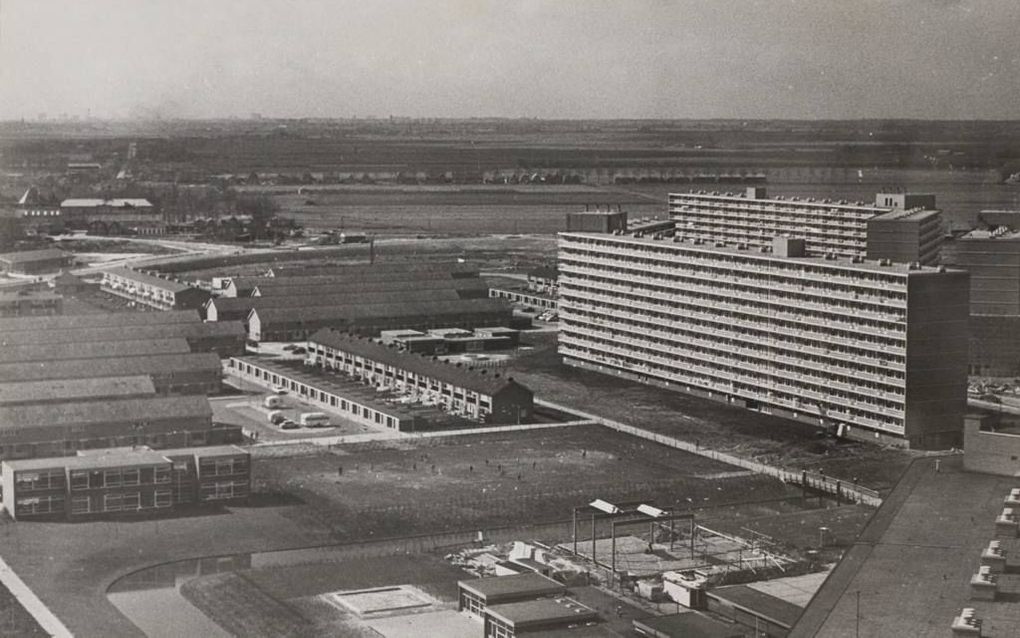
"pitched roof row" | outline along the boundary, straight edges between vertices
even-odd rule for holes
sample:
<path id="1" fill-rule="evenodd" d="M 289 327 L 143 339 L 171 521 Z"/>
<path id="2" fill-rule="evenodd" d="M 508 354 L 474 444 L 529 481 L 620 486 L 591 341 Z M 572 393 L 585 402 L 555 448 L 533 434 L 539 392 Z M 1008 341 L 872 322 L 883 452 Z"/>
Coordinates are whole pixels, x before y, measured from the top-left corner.
<path id="1" fill-rule="evenodd" d="M 211 373 L 221 370 L 220 358 L 214 353 L 188 353 L 186 354 L 166 354 L 146 356 L 85 359 L 71 359 L 51 361 L 0 363 L 0 382 L 6 382 L 57 379 L 100 378 L 105 377 L 139 375 L 187 374 L 197 372 Z"/>
<path id="2" fill-rule="evenodd" d="M 75 327 L 49 330 L 24 330 L 7 333 L 0 327 L 0 346 L 13 346 L 37 344 L 65 344 L 79 342 L 111 342 L 131 340 L 183 338 L 187 340 L 196 340 L 220 337 L 235 337 L 242 340 L 246 335 L 244 327 L 239 321 L 226 321 L 206 323 L 196 321 L 189 323 L 147 325 Z M 147 315 L 157 313 L 143 313 Z"/>
<path id="3" fill-rule="evenodd" d="M 494 395 L 510 385 L 520 386 L 512 378 L 490 373 L 484 370 L 479 371 L 418 354 L 405 352 L 370 339 L 360 337 L 333 329 L 327 328 L 317 332 L 310 337 L 309 342 L 357 356 L 385 365 L 400 369 L 484 394 Z"/>
<path id="4" fill-rule="evenodd" d="M 0 318 L 0 335 L 7 336 L 8 333 L 20 331 L 57 330 L 76 328 L 121 327 L 125 326 L 188 323 L 200 323 L 201 319 L 197 310 L 173 310 L 161 312 L 126 312 L 72 315 L 61 315 L 42 317 L 26 317 Z"/>
<path id="5" fill-rule="evenodd" d="M 8 345 L 0 350 L 0 363 L 41 361 L 65 359 L 79 359 L 146 356 L 156 354 L 189 353 L 191 349 L 187 341 L 182 337 L 162 339 L 125 339 L 103 342 L 76 341 L 65 343 L 40 343 L 20 345 Z"/>
<path id="6" fill-rule="evenodd" d="M 207 398 L 202 395 L 183 396 L 159 396 L 135 398 L 114 398 L 104 401 L 73 401 L 60 403 L 0 406 L 0 429 L 11 429 L 29 427 L 64 426 L 134 421 L 139 423 L 165 418 L 191 418 L 207 420 L 212 418 L 212 410 Z"/>
<path id="7" fill-rule="evenodd" d="M 511 311 L 504 301 L 487 299 L 461 299 L 449 301 L 411 301 L 366 305 L 355 303 L 347 305 L 298 307 L 255 308 L 252 312 L 252 318 L 256 317 L 263 327 L 276 323 L 285 324 L 332 320 L 352 322 L 381 317 L 434 317 L 486 313 L 504 313 L 509 315 Z"/>
<path id="8" fill-rule="evenodd" d="M 57 403 L 63 401 L 86 400 L 96 400 L 120 396 L 150 395 L 156 392 L 150 377 L 146 375 L 111 377 L 95 379 L 73 379 L 17 382 L 0 384 L 0 404 L 38 403 L 47 402 Z"/>

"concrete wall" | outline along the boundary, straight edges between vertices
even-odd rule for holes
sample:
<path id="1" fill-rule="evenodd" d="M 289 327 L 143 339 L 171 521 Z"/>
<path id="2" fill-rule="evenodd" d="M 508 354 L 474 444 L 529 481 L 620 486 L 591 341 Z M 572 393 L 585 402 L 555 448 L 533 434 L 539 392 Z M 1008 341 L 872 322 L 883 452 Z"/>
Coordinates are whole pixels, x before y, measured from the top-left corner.
<path id="1" fill-rule="evenodd" d="M 964 468 L 969 471 L 1005 476 L 1020 476 L 1020 432 L 995 432 L 992 428 L 997 417 L 991 415 L 967 415 L 965 425 L 964 448 Z"/>

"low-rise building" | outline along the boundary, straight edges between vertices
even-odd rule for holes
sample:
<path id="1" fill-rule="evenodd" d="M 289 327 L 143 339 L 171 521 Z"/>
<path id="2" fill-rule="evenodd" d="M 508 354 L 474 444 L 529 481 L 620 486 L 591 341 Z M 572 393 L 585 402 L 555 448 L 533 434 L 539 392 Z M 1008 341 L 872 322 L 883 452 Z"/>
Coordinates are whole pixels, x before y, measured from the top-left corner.
<path id="1" fill-rule="evenodd" d="M 387 346 L 373 340 L 333 330 L 321 330 L 309 338 L 309 361 L 314 364 L 339 371 L 377 386 L 394 389 L 422 401 L 443 405 L 449 411 L 488 423 L 514 424 L 527 422 L 533 415 L 533 392 L 510 377 L 490 373 L 486 370 L 477 371 L 461 365 L 447 363 Z"/>
<path id="2" fill-rule="evenodd" d="M 203 308 L 210 298 L 208 292 L 177 281 L 171 280 L 127 268 L 121 267 L 104 271 L 101 286 L 102 290 L 138 303 L 161 310 L 185 310 Z"/>
<path id="3" fill-rule="evenodd" d="M 41 362 L 68 359 L 87 359 L 121 357 L 133 357 L 172 354 L 183 354 L 192 352 L 186 339 L 178 337 L 165 339 L 131 339 L 103 342 L 80 341 L 68 343 L 42 343 L 22 345 L 9 345 L 0 350 L 0 363 L 31 362 Z"/>
<path id="4" fill-rule="evenodd" d="M 558 269 L 554 267 L 543 266 L 529 270 L 527 274 L 528 288 L 531 291 L 549 294 L 555 296 L 558 289 Z"/>
<path id="5" fill-rule="evenodd" d="M 515 638 L 521 636 L 535 635 L 548 636 L 550 631 L 593 626 L 600 620 L 596 611 L 570 598 L 560 598 L 543 598 L 518 602 L 487 605 L 484 618 L 484 636 L 498 638 Z"/>
<path id="6" fill-rule="evenodd" d="M 93 379 L 80 379 L 12 382 L 0 385 L 0 406 L 43 403 L 58 403 L 78 401 L 98 401 L 113 398 L 137 398 L 155 395 L 155 388 L 150 377 L 146 375 L 112 377 Z"/>
<path id="7" fill-rule="evenodd" d="M 36 290 L 22 290 L 14 292 L 8 292 L 0 291 L 0 317 L 27 317 L 50 316 L 63 314 L 63 296 L 52 292 Z"/>
<path id="8" fill-rule="evenodd" d="M 120 328 L 129 326 L 174 324 L 179 323 L 201 323 L 201 318 L 196 310 L 181 310 L 158 313 L 146 313 L 124 312 L 56 316 L 37 318 L 0 318 L 0 338 L 7 337 L 22 331 L 32 332 L 67 329 L 98 328 Z"/>
<path id="9" fill-rule="evenodd" d="M 0 465 L 5 493 L 3 507 L 15 520 L 44 519 L 78 520 L 101 515 L 134 515 L 150 512 L 171 510 L 188 504 L 233 503 L 245 501 L 251 493 L 251 459 L 249 453 L 235 446 L 156 450 L 144 448 L 127 448 L 83 452 L 73 456 L 14 461 L 6 460 Z"/>
<path id="10" fill-rule="evenodd" d="M 566 587 L 562 583 L 537 573 L 529 572 L 520 574 L 480 578 L 458 582 L 459 595 L 458 610 L 481 618 L 485 617 L 487 609 L 492 606 L 539 599 L 554 596 L 560 596 L 566 593 Z"/>
<path id="11" fill-rule="evenodd" d="M 36 275 L 53 273 L 57 272 L 73 263 L 73 255 L 62 250 L 56 249 L 44 249 L 40 250 L 11 252 L 0 254 L 0 272 L 24 275 Z"/>
<path id="12" fill-rule="evenodd" d="M 153 340 L 158 341 L 181 338 L 185 340 L 193 353 L 212 352 L 224 357 L 244 354 L 247 334 L 240 322 L 232 321 L 209 323 L 199 322 L 196 317 L 193 322 L 146 325 L 139 324 L 103 327 L 98 326 L 66 327 L 30 331 L 24 330 L 6 333 L 0 327 L 0 345 L 8 347 L 86 343 L 107 344 L 125 341 Z M 169 314 L 165 313 L 137 313 L 144 316 L 159 317 Z M 131 317 L 135 313 L 117 313 Z"/>

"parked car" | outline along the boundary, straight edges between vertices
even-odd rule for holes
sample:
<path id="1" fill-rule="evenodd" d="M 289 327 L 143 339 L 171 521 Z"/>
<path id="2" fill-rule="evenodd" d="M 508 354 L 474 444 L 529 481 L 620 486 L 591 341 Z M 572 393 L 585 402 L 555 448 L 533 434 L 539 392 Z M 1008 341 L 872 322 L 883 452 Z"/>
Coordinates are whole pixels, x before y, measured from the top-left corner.
<path id="1" fill-rule="evenodd" d="M 274 385 L 271 389 L 272 392 L 279 395 L 287 394 L 287 389 L 282 386 Z"/>
<path id="2" fill-rule="evenodd" d="M 274 425 L 279 425 L 288 420 L 286 416 L 281 412 L 278 411 L 270 413 L 269 418 L 270 423 Z"/>
<path id="3" fill-rule="evenodd" d="M 303 347 L 295 347 L 291 350 L 293 354 L 305 354 L 307 351 L 307 349 Z"/>
<path id="4" fill-rule="evenodd" d="M 280 428 L 284 430 L 298 429 L 299 425 L 291 419 L 284 419 L 280 424 Z"/>

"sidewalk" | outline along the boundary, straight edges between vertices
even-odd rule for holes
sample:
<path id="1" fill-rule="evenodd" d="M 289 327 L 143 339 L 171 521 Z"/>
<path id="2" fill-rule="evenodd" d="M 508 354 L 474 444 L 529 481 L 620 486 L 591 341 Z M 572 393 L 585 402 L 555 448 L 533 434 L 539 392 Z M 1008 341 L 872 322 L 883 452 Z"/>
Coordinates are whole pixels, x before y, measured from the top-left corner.
<path id="1" fill-rule="evenodd" d="M 0 557 L 0 580 L 23 607 L 48 634 L 61 638 L 74 636 L 63 624 L 42 602 L 10 567 Z"/>

